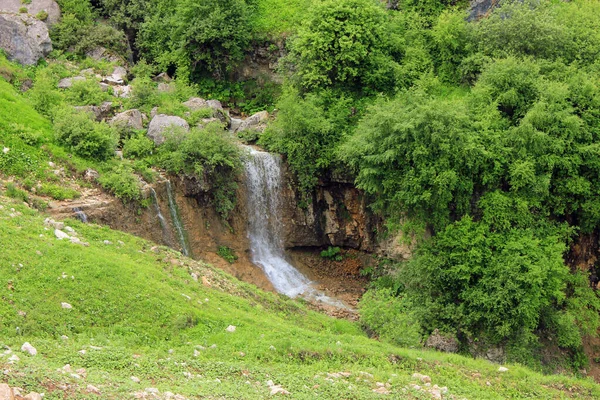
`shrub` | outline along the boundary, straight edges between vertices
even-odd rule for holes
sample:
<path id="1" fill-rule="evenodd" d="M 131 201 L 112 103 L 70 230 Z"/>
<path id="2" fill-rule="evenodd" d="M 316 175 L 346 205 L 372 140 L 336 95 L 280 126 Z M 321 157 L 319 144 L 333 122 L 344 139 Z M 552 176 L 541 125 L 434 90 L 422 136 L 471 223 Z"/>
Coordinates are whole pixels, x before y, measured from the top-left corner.
<path id="1" fill-rule="evenodd" d="M 146 137 L 144 133 L 131 137 L 130 139 L 126 140 L 123 146 L 123 153 L 124 157 L 129 158 L 144 158 L 152 155 L 154 148 L 154 142 Z"/>
<path id="2" fill-rule="evenodd" d="M 43 196 L 48 196 L 56 200 L 74 199 L 80 197 L 80 193 L 73 189 L 53 184 L 44 183 L 36 189 L 36 193 Z"/>
<path id="3" fill-rule="evenodd" d="M 376 334 L 380 338 L 401 346 L 408 347 L 418 346 L 421 338 L 420 331 L 420 326 L 412 312 L 406 297 L 404 296 L 397 297 L 388 289 L 371 289 L 362 296 L 359 304 L 360 318 L 360 322 L 367 331 Z"/>
<path id="4" fill-rule="evenodd" d="M 238 258 L 239 257 L 235 254 L 234 250 L 226 246 L 219 246 L 217 252 L 218 255 L 231 264 L 233 264 Z"/>
<path id="5" fill-rule="evenodd" d="M 6 191 L 5 193 L 8 197 L 20 200 L 24 202 L 28 201 L 29 196 L 27 192 L 16 187 L 17 186 L 13 183 L 8 183 L 6 186 Z"/>
<path id="6" fill-rule="evenodd" d="M 48 13 L 44 10 L 37 13 L 36 16 L 37 19 L 42 21 L 46 21 L 48 17 Z"/>
<path id="7" fill-rule="evenodd" d="M 295 66 L 296 74 L 303 88 L 312 89 L 334 86 L 354 90 L 362 90 L 387 91 L 394 88 L 395 70 L 397 66 L 389 55 L 388 28 L 388 20 L 380 1 L 373 0 L 325 0 L 314 4 L 310 10 L 306 21 L 299 29 L 297 36 L 291 43 L 291 60 Z"/>
<path id="8" fill-rule="evenodd" d="M 66 108 L 59 111 L 55 119 L 54 127 L 57 140 L 62 144 L 70 148 L 72 152 L 82 157 L 100 160 L 106 160 L 113 157 L 117 142 L 117 136 L 113 129 L 105 123 L 97 123 L 92 120 L 92 116 L 85 113 L 76 112 L 71 109 Z"/>
<path id="9" fill-rule="evenodd" d="M 91 79 L 85 79 L 87 80 L 75 81 L 72 86 L 66 93 L 66 99 L 70 104 L 77 105 L 99 105 L 111 98 L 108 93 L 104 92 L 95 80 Z"/>
<path id="10" fill-rule="evenodd" d="M 333 247 L 329 246 L 327 250 L 323 250 L 320 254 L 321 257 L 324 258 L 334 261 L 342 261 L 343 257 L 341 253 L 341 249 L 338 247 Z"/>
<path id="11" fill-rule="evenodd" d="M 102 173 L 98 179 L 98 182 L 106 189 L 125 202 L 132 201 L 138 201 L 142 198 L 139 180 L 130 167 L 124 164 L 119 164 L 106 172 Z"/>

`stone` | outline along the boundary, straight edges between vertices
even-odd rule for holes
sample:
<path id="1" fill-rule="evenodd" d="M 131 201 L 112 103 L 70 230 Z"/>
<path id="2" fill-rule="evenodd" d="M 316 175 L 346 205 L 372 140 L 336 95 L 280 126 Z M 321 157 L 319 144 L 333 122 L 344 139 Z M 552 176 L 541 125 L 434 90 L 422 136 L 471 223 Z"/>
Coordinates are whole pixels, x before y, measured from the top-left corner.
<path id="1" fill-rule="evenodd" d="M 21 351 L 25 352 L 33 356 L 37 355 L 37 349 L 30 344 L 29 342 L 26 342 L 22 345 L 21 350 Z"/>
<path id="2" fill-rule="evenodd" d="M 429 376 L 418 373 L 414 373 L 412 376 L 413 379 L 417 379 L 421 381 L 423 383 L 431 383 L 431 379 Z"/>
<path id="3" fill-rule="evenodd" d="M 89 386 L 88 384 L 86 389 L 89 393 L 98 394 L 98 395 L 101 394 L 100 390 L 96 387 L 90 384 Z"/>
<path id="4" fill-rule="evenodd" d="M 158 145 L 162 144 L 166 139 L 165 135 L 167 132 L 179 129 L 185 132 L 189 132 L 189 124 L 182 118 L 175 116 L 171 116 L 160 114 L 154 117 L 151 121 L 148 128 L 147 137 L 151 139 Z"/>
<path id="5" fill-rule="evenodd" d="M 52 44 L 50 39 L 47 25 L 45 23 L 25 14 L 0 14 L 0 49 L 4 50 L 9 60 L 17 62 L 24 65 L 34 65 L 52 51 Z"/>
<path id="6" fill-rule="evenodd" d="M 103 60 L 111 62 L 119 62 L 123 61 L 121 57 L 109 50 L 103 47 L 99 46 L 86 52 L 87 56 L 98 61 Z"/>
<path id="7" fill-rule="evenodd" d="M 41 395 L 41 394 L 35 392 L 31 392 L 22 399 L 27 400 L 43 400 L 43 398 Z"/>
<path id="8" fill-rule="evenodd" d="M 72 87 L 75 82 L 79 82 L 87 80 L 86 79 L 86 78 L 82 76 L 76 76 L 74 77 L 64 78 L 60 80 L 57 86 L 60 89 L 68 89 Z"/>
<path id="9" fill-rule="evenodd" d="M 3 151 L 2 149 L 3 154 L 8 154 L 10 152 L 10 148 L 4 147 L 3 146 Z"/>
<path id="10" fill-rule="evenodd" d="M 209 108 L 206 100 L 201 98 L 200 98 L 195 97 L 191 98 L 187 101 L 182 104 L 192 111 L 196 111 L 205 108 Z"/>
<path id="11" fill-rule="evenodd" d="M 70 236 L 66 233 L 59 229 L 55 229 L 54 233 L 57 239 L 60 240 L 66 239 L 70 239 Z"/>
<path id="12" fill-rule="evenodd" d="M 440 351 L 454 353 L 458 352 L 459 348 L 459 344 L 457 340 L 453 337 L 449 335 L 445 335 L 440 333 L 438 329 L 435 329 L 431 335 L 430 335 L 425 344 L 425 347 L 432 348 Z"/>
<path id="13" fill-rule="evenodd" d="M 13 390 L 11 389 L 9 385 L 5 384 L 0 384 L 0 400 L 14 400 Z"/>
<path id="14" fill-rule="evenodd" d="M 502 366 L 498 368 L 498 372 L 507 372 L 508 370 L 508 368 Z"/>
<path id="15" fill-rule="evenodd" d="M 120 66 L 116 66 L 112 73 L 112 78 L 116 80 L 118 80 L 125 81 L 127 78 L 127 71 L 124 67 Z"/>
<path id="16" fill-rule="evenodd" d="M 132 91 L 132 87 L 128 85 L 123 85 L 125 86 L 114 86 L 113 91 L 114 95 L 120 98 L 129 98 L 131 95 Z"/>
<path id="17" fill-rule="evenodd" d="M 107 119 L 112 113 L 112 102 L 105 102 L 98 106 L 79 106 L 73 107 L 77 110 L 81 112 L 86 112 L 92 114 L 96 121 L 100 122 Z"/>
<path id="18" fill-rule="evenodd" d="M 56 1 L 52 0 L 32 0 L 29 4 L 25 4 L 22 0 L 2 0 L 0 3 L 0 12 L 16 13 L 15 14 L 20 12 L 21 8 L 26 8 L 29 15 L 34 16 L 43 11 L 47 13 L 47 17 L 43 22 L 50 27 L 60 21 L 61 13 L 60 8 Z"/>
<path id="19" fill-rule="evenodd" d="M 286 395 L 290 395 L 290 392 L 277 385 L 278 386 L 274 386 L 270 387 L 271 390 L 270 395 L 275 395 L 279 394 Z"/>
<path id="20" fill-rule="evenodd" d="M 157 91 L 163 93 L 171 93 L 175 92 L 176 88 L 174 85 L 167 83 L 159 83 L 157 87 Z"/>
<path id="21" fill-rule="evenodd" d="M 99 177 L 100 176 L 98 172 L 92 169 L 88 169 L 85 171 L 84 178 L 85 180 L 89 182 L 93 182 L 97 180 Z"/>
<path id="22" fill-rule="evenodd" d="M 209 108 L 213 110 L 213 116 L 219 120 L 229 126 L 230 121 L 230 117 L 225 111 L 220 101 L 216 100 L 207 100 L 200 98 L 194 97 L 183 103 L 183 104 L 192 111 L 194 111 L 205 108 Z"/>
<path id="23" fill-rule="evenodd" d="M 8 361 L 11 363 L 17 362 L 21 360 L 20 359 L 16 354 L 14 354 L 10 357 L 9 357 Z"/>
<path id="24" fill-rule="evenodd" d="M 226 328 L 226 331 L 232 333 L 236 331 L 236 326 L 230 325 Z"/>
<path id="25" fill-rule="evenodd" d="M 382 394 L 389 394 L 390 392 L 387 388 L 383 387 L 381 387 L 371 390 L 375 393 Z"/>
<path id="26" fill-rule="evenodd" d="M 113 117 L 109 122 L 110 126 L 123 127 L 138 130 L 143 129 L 143 115 L 140 111 L 136 109 L 132 109 L 118 114 Z"/>
<path id="27" fill-rule="evenodd" d="M 171 82 L 172 78 L 165 72 L 162 72 L 154 77 L 153 80 L 153 81 L 158 82 Z"/>
<path id="28" fill-rule="evenodd" d="M 73 308 L 71 304 L 65 302 L 61 302 L 61 307 L 64 309 L 71 309 Z"/>
<path id="29" fill-rule="evenodd" d="M 262 111 L 255 114 L 243 121 L 237 130 L 239 132 L 245 131 L 251 129 L 256 130 L 260 132 L 264 131 L 269 118 L 269 113 L 266 111 Z"/>
<path id="30" fill-rule="evenodd" d="M 131 376 L 130 379 L 135 383 L 140 383 L 140 379 L 134 376 Z"/>

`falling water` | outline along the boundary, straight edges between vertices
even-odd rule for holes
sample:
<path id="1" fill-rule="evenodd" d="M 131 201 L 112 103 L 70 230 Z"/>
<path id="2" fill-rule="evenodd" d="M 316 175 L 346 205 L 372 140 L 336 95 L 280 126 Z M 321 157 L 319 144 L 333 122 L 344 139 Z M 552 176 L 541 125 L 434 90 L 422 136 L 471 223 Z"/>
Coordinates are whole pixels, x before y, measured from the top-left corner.
<path id="1" fill-rule="evenodd" d="M 249 224 L 248 235 L 250 242 L 253 263 L 261 267 L 277 291 L 292 297 L 298 296 L 310 289 L 310 281 L 285 259 L 281 233 L 282 224 L 280 214 L 279 194 L 281 187 L 281 178 L 280 157 L 269 153 L 259 151 L 248 147 L 250 154 L 245 164 L 248 190 L 248 212 Z"/>
<path id="2" fill-rule="evenodd" d="M 80 208 L 78 207 L 73 208 L 73 210 L 75 214 L 75 217 L 81 221 L 81 222 L 86 223 L 88 222 L 88 220 L 87 216 L 84 211 Z"/>
<path id="3" fill-rule="evenodd" d="M 186 256 L 190 256 L 190 251 L 185 232 L 179 213 L 175 200 L 172 188 L 170 181 L 167 181 L 166 183 L 169 208 L 172 220 L 175 227 L 180 244 L 182 248 L 182 253 Z"/>
<path id="4" fill-rule="evenodd" d="M 155 190 L 151 186 L 150 191 L 151 195 L 157 216 L 163 232 L 163 236 L 164 240 L 166 240 L 168 229 L 168 224 L 161 211 L 157 195 Z"/>

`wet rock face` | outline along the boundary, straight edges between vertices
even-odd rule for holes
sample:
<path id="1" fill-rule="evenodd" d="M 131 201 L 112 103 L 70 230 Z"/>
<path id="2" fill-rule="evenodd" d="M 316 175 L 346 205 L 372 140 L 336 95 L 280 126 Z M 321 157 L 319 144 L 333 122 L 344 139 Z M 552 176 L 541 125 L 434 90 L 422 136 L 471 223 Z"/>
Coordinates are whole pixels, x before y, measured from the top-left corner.
<path id="1" fill-rule="evenodd" d="M 352 248 L 367 251 L 373 251 L 375 247 L 375 229 L 378 220 L 368 212 L 366 199 L 363 193 L 342 177 L 332 177 L 327 181 L 318 186 L 312 196 L 312 201 L 307 204 L 303 204 L 299 195 L 294 189 L 291 173 L 285 168 L 284 175 L 283 202 L 284 244 L 286 248 L 301 247 L 314 247 L 335 246 Z"/>

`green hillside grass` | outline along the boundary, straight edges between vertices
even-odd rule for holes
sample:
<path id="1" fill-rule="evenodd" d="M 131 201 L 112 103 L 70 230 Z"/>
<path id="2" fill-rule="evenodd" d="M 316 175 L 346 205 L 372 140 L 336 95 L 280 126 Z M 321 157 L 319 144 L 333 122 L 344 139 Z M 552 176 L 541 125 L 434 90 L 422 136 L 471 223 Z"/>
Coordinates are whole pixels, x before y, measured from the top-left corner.
<path id="1" fill-rule="evenodd" d="M 102 227 L 66 221 L 89 247 L 55 239 L 53 229 L 44 225 L 44 216 L 13 200 L 0 196 L 0 344 L 12 350 L 10 354 L 0 353 L 0 368 L 6 372 L 1 381 L 30 390 L 46 393 L 46 399 L 64 398 L 77 399 L 91 398 L 85 389 L 89 383 L 101 389 L 100 398 L 133 398 L 133 393 L 152 387 L 194 398 L 257 399 L 270 397 L 269 379 L 289 391 L 292 398 L 369 399 L 384 396 L 373 392 L 378 382 L 390 384 L 388 398 L 431 398 L 429 394 L 410 388 L 412 373 L 431 375 L 432 383 L 449 388 L 446 398 L 492 399 L 517 398 L 599 398 L 600 388 L 590 380 L 581 380 L 560 376 L 543 376 L 518 366 L 508 365 L 509 371 L 501 374 L 496 365 L 455 355 L 399 348 L 370 339 L 352 322 L 334 319 L 312 311 L 302 302 L 258 290 L 204 264 L 188 259 L 169 249 L 156 247 L 141 239 Z M 67 363 L 74 369 L 86 368 L 86 376 L 75 377 L 59 371 Z M 18 349 L 26 340 L 38 349 L 38 355 L 30 356 Z M 327 373 L 350 372 L 349 377 L 328 377 Z M 16 353 L 21 360 L 10 365 L 7 358 Z M 230 324 L 238 327 L 232 334 L 225 330 Z M 72 304 L 72 309 L 62 309 L 61 302 Z M 132 382 L 131 375 L 141 379 L 140 383 Z"/>

